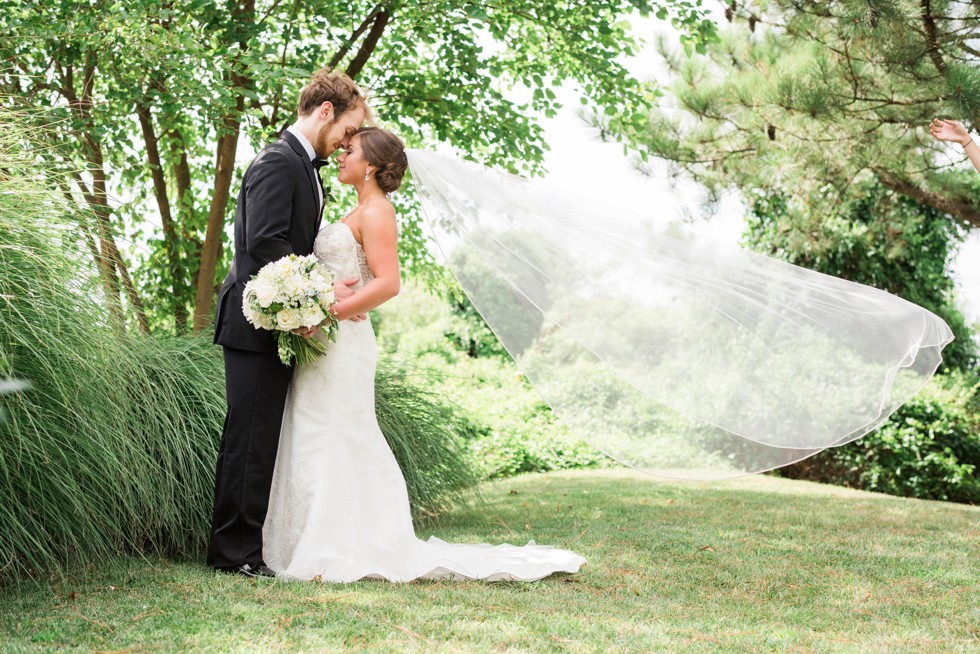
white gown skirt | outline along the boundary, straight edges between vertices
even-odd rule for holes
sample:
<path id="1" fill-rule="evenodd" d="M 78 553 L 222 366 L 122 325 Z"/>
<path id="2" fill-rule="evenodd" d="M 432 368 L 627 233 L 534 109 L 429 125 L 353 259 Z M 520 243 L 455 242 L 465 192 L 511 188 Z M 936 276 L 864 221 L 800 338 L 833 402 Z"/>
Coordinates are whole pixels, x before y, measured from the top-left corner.
<path id="1" fill-rule="evenodd" d="M 415 536 L 406 484 L 398 464 L 376 421 L 374 387 L 377 352 L 371 322 L 340 322 L 336 343 L 327 343 L 327 354 L 312 364 L 296 369 L 286 404 L 267 517 L 263 529 L 264 562 L 283 579 L 350 582 L 365 578 L 377 578 L 403 583 L 416 579 L 538 580 L 556 572 L 576 573 L 587 559 L 568 551 L 529 542 L 526 546 L 448 543 L 433 536 L 425 542 Z"/>

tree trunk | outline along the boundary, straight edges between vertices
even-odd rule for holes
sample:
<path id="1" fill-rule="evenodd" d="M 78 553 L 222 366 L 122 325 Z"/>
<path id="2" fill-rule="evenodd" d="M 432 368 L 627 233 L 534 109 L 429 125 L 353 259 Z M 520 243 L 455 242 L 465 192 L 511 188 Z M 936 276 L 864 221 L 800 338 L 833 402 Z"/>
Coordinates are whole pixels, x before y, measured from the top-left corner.
<path id="1" fill-rule="evenodd" d="M 224 225 L 224 219 L 230 194 L 230 187 L 233 176 L 240 124 L 238 118 L 229 116 L 225 121 L 225 128 L 233 131 L 220 137 L 218 143 L 214 192 L 209 211 L 205 238 L 201 253 L 201 264 L 198 272 L 193 330 L 198 331 L 203 330 L 210 324 L 213 301 L 217 260 L 221 250 L 222 233 Z M 239 109 L 244 110 L 244 97 L 240 96 Z"/>
<path id="2" fill-rule="evenodd" d="M 350 78 L 355 79 L 360 73 L 377 46 L 380 39 L 391 17 L 389 12 L 385 7 L 378 12 L 369 32 L 354 58 L 345 71 Z"/>
<path id="3" fill-rule="evenodd" d="M 245 95 L 239 92 L 234 109 L 225 116 L 217 147 L 214 192 L 209 210 L 207 227 L 201 253 L 201 262 L 196 281 L 196 299 L 192 326 L 195 331 L 200 331 L 208 327 L 211 322 L 217 261 L 222 251 L 222 234 L 233 175 L 242 115 L 245 107 Z M 240 29 L 252 24 L 255 4 L 253 0 L 246 0 L 232 9 L 232 24 Z M 232 71 L 230 75 L 234 88 L 245 90 L 250 83 L 249 76 Z M 247 34 L 241 34 L 239 40 L 240 50 L 245 51 L 248 47 Z"/>
<path id="4" fill-rule="evenodd" d="M 176 232 L 167 191 L 167 187 L 159 152 L 158 141 L 153 124 L 151 112 L 148 104 L 144 102 L 137 106 L 137 112 L 142 131 L 150 166 L 156 200 L 160 212 L 168 264 L 171 280 L 171 291 L 175 303 L 174 308 L 175 330 L 180 333 L 186 324 L 186 311 L 180 296 L 181 283 L 184 277 L 184 272 L 180 264 Z"/>
<path id="5" fill-rule="evenodd" d="M 92 188 L 88 188 L 78 172 L 74 177 L 94 214 L 99 238 L 99 254 L 97 261 L 107 294 L 110 314 L 119 319 L 119 324 L 123 324 L 123 316 L 120 303 L 120 278 L 142 331 L 149 331 L 147 317 L 112 234 L 104 162 L 104 156 L 100 142 L 86 126 L 90 126 L 90 113 L 94 105 L 92 92 L 94 86 L 97 63 L 97 54 L 89 50 L 86 54 L 80 97 L 75 88 L 74 71 L 72 67 L 63 68 L 55 61 L 62 83 L 60 91 L 83 125 L 77 133 L 80 139 L 88 148 L 87 157 L 90 163 L 90 172 L 92 176 Z"/>
<path id="6" fill-rule="evenodd" d="M 386 10 L 388 2 L 383 2 L 376 6 L 355 30 L 344 44 L 331 59 L 327 64 L 327 68 L 332 69 L 336 68 L 339 64 L 347 55 L 353 46 L 363 33 L 370 26 L 376 22 L 379 13 Z"/>
<path id="7" fill-rule="evenodd" d="M 938 31 L 932 11 L 930 0 L 920 0 L 921 13 L 926 40 L 927 50 L 930 58 L 933 64 L 940 73 L 945 75 L 947 71 L 947 67 L 942 55 L 939 43 Z"/>
<path id="8" fill-rule="evenodd" d="M 124 324 L 124 317 L 121 304 L 119 279 L 111 258 L 105 246 L 107 241 L 102 237 L 104 230 L 104 220 L 100 219 L 99 215 L 102 211 L 100 204 L 79 173 L 75 170 L 72 175 L 86 202 L 95 217 L 95 234 L 91 234 L 92 230 L 86 225 L 82 226 L 84 232 L 93 236 L 92 253 L 99 271 L 105 293 L 110 315 L 118 324 Z"/>
<path id="9" fill-rule="evenodd" d="M 149 331 L 148 323 L 143 306 L 130 277 L 125 263 L 112 235 L 111 220 L 111 209 L 108 204 L 108 199 L 104 161 L 101 145 L 91 134 L 86 134 L 90 150 L 90 160 L 93 165 L 91 172 L 93 177 L 94 205 L 92 205 L 96 219 L 99 233 L 101 254 L 112 270 L 112 278 L 109 286 L 115 290 L 115 298 L 118 299 L 119 287 L 119 278 L 135 313 L 141 330 L 145 332 Z"/>
<path id="10" fill-rule="evenodd" d="M 183 241 L 189 247 L 186 253 L 187 261 L 192 262 L 200 262 L 203 243 L 191 229 L 190 225 L 195 214 L 194 199 L 191 193 L 191 174 L 187 158 L 186 147 L 183 136 L 179 130 L 175 129 L 168 134 L 169 138 L 173 163 L 173 173 L 176 183 L 178 207 L 177 214 L 177 224 L 180 230 Z M 180 297 L 183 310 L 184 321 L 178 325 L 178 332 L 184 332 L 188 328 L 188 318 L 186 308 L 186 298 Z M 189 288 L 196 291 L 199 268 L 194 268 L 190 273 L 190 284 Z"/>

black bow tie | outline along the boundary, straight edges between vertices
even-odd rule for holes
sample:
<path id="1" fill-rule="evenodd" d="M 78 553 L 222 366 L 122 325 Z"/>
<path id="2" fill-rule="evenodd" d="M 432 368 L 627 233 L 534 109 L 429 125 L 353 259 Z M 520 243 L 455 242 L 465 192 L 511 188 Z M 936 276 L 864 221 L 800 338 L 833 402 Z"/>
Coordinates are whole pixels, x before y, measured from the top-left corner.
<path id="1" fill-rule="evenodd" d="M 318 170 L 328 163 L 330 161 L 324 158 L 315 158 L 311 161 L 315 169 Z"/>

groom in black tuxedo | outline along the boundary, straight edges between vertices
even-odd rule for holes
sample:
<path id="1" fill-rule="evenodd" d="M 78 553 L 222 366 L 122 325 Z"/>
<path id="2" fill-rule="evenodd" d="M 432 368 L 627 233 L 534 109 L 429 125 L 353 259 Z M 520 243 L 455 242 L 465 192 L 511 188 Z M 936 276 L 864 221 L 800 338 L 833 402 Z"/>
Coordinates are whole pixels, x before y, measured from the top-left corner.
<path id="1" fill-rule="evenodd" d="M 212 532 L 207 560 L 211 567 L 252 577 L 272 575 L 262 560 L 262 527 L 266 516 L 284 406 L 293 368 L 280 363 L 275 336 L 248 323 L 241 308 L 244 285 L 266 264 L 293 253 L 311 255 L 322 215 L 323 195 L 318 171 L 320 160 L 335 152 L 364 121 L 369 111 L 361 92 L 349 77 L 324 70 L 318 72 L 300 94 L 298 120 L 258 154 L 246 170 L 237 201 L 234 223 L 234 260 L 218 294 L 214 342 L 223 346 L 228 408 L 217 462 Z M 337 302 L 351 295 L 355 278 L 334 285 Z M 311 338 L 317 330 L 301 328 L 297 333 Z"/>

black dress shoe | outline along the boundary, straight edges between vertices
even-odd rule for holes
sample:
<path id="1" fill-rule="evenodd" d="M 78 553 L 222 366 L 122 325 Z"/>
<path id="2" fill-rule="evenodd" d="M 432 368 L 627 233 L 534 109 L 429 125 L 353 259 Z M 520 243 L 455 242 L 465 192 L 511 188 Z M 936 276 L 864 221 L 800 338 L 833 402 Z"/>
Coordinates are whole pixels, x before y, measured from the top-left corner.
<path id="1" fill-rule="evenodd" d="M 222 569 L 223 572 L 238 574 L 251 578 L 274 578 L 276 574 L 262 562 L 257 564 L 243 564 L 237 567 Z"/>

